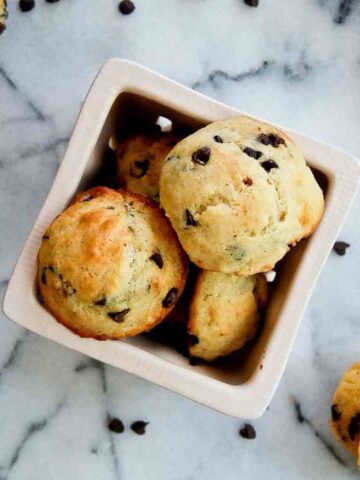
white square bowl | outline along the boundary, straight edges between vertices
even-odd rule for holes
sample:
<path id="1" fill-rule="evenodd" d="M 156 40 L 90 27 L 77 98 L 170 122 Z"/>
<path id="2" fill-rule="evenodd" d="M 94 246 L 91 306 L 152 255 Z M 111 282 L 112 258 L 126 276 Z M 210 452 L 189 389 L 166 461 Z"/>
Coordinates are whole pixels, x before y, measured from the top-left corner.
<path id="1" fill-rule="evenodd" d="M 25 245 L 8 286 L 3 307 L 6 315 L 21 326 L 89 356 L 142 377 L 224 413 L 241 418 L 257 418 L 265 411 L 284 371 L 303 313 L 322 267 L 334 243 L 356 191 L 360 174 L 359 164 L 355 158 L 328 145 L 282 127 L 302 149 L 310 166 L 318 171 L 327 184 L 325 211 L 320 226 L 310 239 L 302 242 L 288 254 L 280 264 L 276 281 L 266 315 L 265 326 L 260 336 L 244 357 L 232 362 L 230 366 L 222 368 L 211 366 L 190 366 L 187 359 L 168 346 L 157 343 L 143 336 L 134 337 L 125 341 L 100 341 L 80 338 L 55 321 L 38 301 L 35 286 L 36 258 L 44 229 L 69 203 L 76 191 L 86 188 L 96 178 L 110 137 L 120 131 L 134 115 L 153 121 L 160 115 L 170 118 L 173 122 L 194 128 L 242 112 L 213 100 L 139 65 L 119 59 L 113 59 L 106 63 L 96 78 L 84 103 L 66 153 L 51 190 Z"/>

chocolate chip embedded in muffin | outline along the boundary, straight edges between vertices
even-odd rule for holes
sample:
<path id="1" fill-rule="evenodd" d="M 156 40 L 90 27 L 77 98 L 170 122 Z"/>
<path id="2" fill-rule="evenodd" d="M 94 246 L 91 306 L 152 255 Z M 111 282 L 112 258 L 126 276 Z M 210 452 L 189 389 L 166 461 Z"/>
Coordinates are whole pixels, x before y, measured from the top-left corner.
<path id="1" fill-rule="evenodd" d="M 123 322 L 125 317 L 130 311 L 130 309 L 128 308 L 118 312 L 108 312 L 108 316 L 113 320 L 118 323 L 119 323 Z"/>
<path id="2" fill-rule="evenodd" d="M 210 158 L 211 153 L 211 149 L 209 147 L 205 146 L 193 152 L 192 157 L 192 161 L 200 165 L 205 166 L 208 162 Z"/>
<path id="3" fill-rule="evenodd" d="M 189 226 L 197 226 L 197 223 L 194 218 L 190 211 L 187 208 L 185 211 L 185 217 L 186 225 Z"/>
<path id="4" fill-rule="evenodd" d="M 223 140 L 221 136 L 219 135 L 214 135 L 214 137 L 213 138 L 216 143 L 223 143 Z"/>
<path id="5" fill-rule="evenodd" d="M 252 179 L 249 177 L 245 177 L 243 180 L 244 185 L 249 186 L 251 186 L 253 183 Z"/>
<path id="6" fill-rule="evenodd" d="M 335 422 L 340 420 L 341 418 L 341 411 L 339 410 L 339 406 L 337 404 L 333 404 L 331 407 L 331 412 L 332 420 L 335 421 Z"/>
<path id="7" fill-rule="evenodd" d="M 161 269 L 162 269 L 164 264 L 163 259 L 160 253 L 159 252 L 155 252 L 154 254 L 150 256 L 150 260 L 151 260 Z"/>
<path id="8" fill-rule="evenodd" d="M 273 169 L 275 168 L 279 168 L 278 164 L 273 160 L 271 159 L 265 161 L 260 164 L 267 172 L 269 172 Z"/>
<path id="9" fill-rule="evenodd" d="M 147 171 L 148 171 L 150 166 L 150 162 L 149 158 L 146 158 L 142 160 L 136 160 L 131 168 L 130 175 L 135 178 L 141 178 L 146 175 Z"/>
<path id="10" fill-rule="evenodd" d="M 94 304 L 97 306 L 105 306 L 107 301 L 106 297 L 103 297 L 98 300 L 94 301 Z"/>
<path id="11" fill-rule="evenodd" d="M 144 435 L 146 432 L 146 428 L 149 423 L 150 422 L 140 421 L 136 421 L 131 424 L 131 430 L 138 435 Z"/>
<path id="12" fill-rule="evenodd" d="M 281 145 L 286 145 L 286 144 L 283 138 L 276 134 L 271 133 L 269 134 L 265 134 L 263 133 L 259 135 L 258 140 L 260 142 L 264 145 L 266 145 L 266 146 L 271 144 L 272 147 L 277 148 Z"/>
<path id="13" fill-rule="evenodd" d="M 239 431 L 239 433 L 242 438 L 249 439 L 255 439 L 256 437 L 256 432 L 254 427 L 250 424 L 246 423 Z"/>
<path id="14" fill-rule="evenodd" d="M 355 439 L 358 435 L 360 432 L 360 412 L 359 412 L 352 417 L 349 424 L 348 430 L 350 438 L 353 441 L 355 441 Z"/>
<path id="15" fill-rule="evenodd" d="M 136 8 L 134 3 L 130 0 L 122 0 L 119 4 L 119 12 L 123 14 L 124 15 L 128 15 L 132 13 L 135 9 Z"/>
<path id="16" fill-rule="evenodd" d="M 178 289 L 176 288 L 171 288 L 168 292 L 165 298 L 163 299 L 162 304 L 164 308 L 168 308 L 174 304 L 177 300 L 178 296 Z"/>
<path id="17" fill-rule="evenodd" d="M 50 237 L 47 235 L 43 235 L 42 238 L 42 240 L 49 240 Z"/>
<path id="18" fill-rule="evenodd" d="M 188 334 L 188 344 L 189 346 L 193 346 L 199 343 L 199 339 L 196 335 Z"/>
<path id="19" fill-rule="evenodd" d="M 243 150 L 244 153 L 250 157 L 253 158 L 257 160 L 262 156 L 262 152 L 258 151 L 255 150 L 248 147 L 245 147 Z"/>

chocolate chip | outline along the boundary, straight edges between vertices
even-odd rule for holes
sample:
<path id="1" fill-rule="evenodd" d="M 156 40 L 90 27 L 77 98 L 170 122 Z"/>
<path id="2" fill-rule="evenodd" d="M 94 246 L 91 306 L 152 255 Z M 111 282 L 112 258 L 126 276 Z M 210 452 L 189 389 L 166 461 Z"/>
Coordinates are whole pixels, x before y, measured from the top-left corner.
<path id="1" fill-rule="evenodd" d="M 130 175 L 133 177 L 137 178 L 141 178 L 146 175 L 147 172 L 150 166 L 150 163 L 149 158 L 146 158 L 142 160 L 136 160 L 134 163 L 138 171 L 134 171 L 133 166 L 131 168 Z"/>
<path id="2" fill-rule="evenodd" d="M 346 249 L 351 245 L 347 243 L 342 241 L 337 241 L 334 245 L 333 250 L 340 256 L 344 256 L 346 253 Z"/>
<path id="3" fill-rule="evenodd" d="M 93 199 L 94 197 L 91 195 L 89 195 L 85 197 L 80 201 L 83 202 L 87 202 Z"/>
<path id="4" fill-rule="evenodd" d="M 44 271 L 41 276 L 41 280 L 44 285 L 46 285 L 46 272 Z"/>
<path id="5" fill-rule="evenodd" d="M 262 143 L 262 144 L 267 145 L 271 144 L 272 147 L 277 148 L 281 145 L 285 145 L 285 143 L 284 139 L 277 135 L 272 133 L 267 135 L 263 133 L 258 136 L 257 140 Z"/>
<path id="6" fill-rule="evenodd" d="M 55 268 L 51 265 L 50 265 L 46 268 L 48 269 L 53 273 L 55 273 Z"/>
<path id="7" fill-rule="evenodd" d="M 356 437 L 360 432 L 360 412 L 359 412 L 351 418 L 348 429 L 348 432 L 351 440 L 354 441 Z"/>
<path id="8" fill-rule="evenodd" d="M 100 300 L 94 301 L 94 303 L 95 305 L 100 306 L 105 306 L 107 301 L 106 297 L 103 297 L 99 299 Z"/>
<path id="9" fill-rule="evenodd" d="M 239 431 L 240 436 L 246 439 L 255 439 L 256 437 L 256 432 L 254 428 L 251 424 L 246 423 Z"/>
<path id="10" fill-rule="evenodd" d="M 131 424 L 131 430 L 135 433 L 139 435 L 144 435 L 146 432 L 146 428 L 149 423 L 149 422 L 140 421 L 136 421 Z"/>
<path id="11" fill-rule="evenodd" d="M 67 280 L 63 282 L 62 287 L 63 291 L 66 296 L 70 296 L 75 294 L 77 290 L 73 287 L 70 281 Z"/>
<path id="12" fill-rule="evenodd" d="M 108 429 L 113 432 L 118 434 L 123 433 L 125 429 L 124 426 L 123 422 L 119 419 L 115 417 L 113 418 L 111 418 L 108 423 Z"/>
<path id="13" fill-rule="evenodd" d="M 332 420 L 335 421 L 335 422 L 340 420 L 341 418 L 341 412 L 337 404 L 333 404 L 331 407 L 331 410 Z"/>
<path id="14" fill-rule="evenodd" d="M 197 224 L 197 223 L 191 213 L 187 208 L 185 211 L 185 215 L 186 225 L 189 226 L 196 226 Z"/>
<path id="15" fill-rule="evenodd" d="M 35 6 L 35 0 L 20 0 L 19 3 L 19 7 L 22 12 L 28 12 L 32 10 Z"/>
<path id="16" fill-rule="evenodd" d="M 269 172 L 274 168 L 279 168 L 278 164 L 274 161 L 270 159 L 261 163 L 261 166 L 268 172 Z"/>
<path id="17" fill-rule="evenodd" d="M 244 0 L 244 3 L 249 6 L 252 7 L 258 7 L 259 3 L 259 0 Z"/>
<path id="18" fill-rule="evenodd" d="M 122 323 L 124 321 L 124 317 L 129 313 L 130 309 L 128 308 L 118 312 L 108 312 L 108 316 L 114 321 L 118 323 Z"/>
<path id="19" fill-rule="evenodd" d="M 155 252 L 154 254 L 150 256 L 150 260 L 151 260 L 161 269 L 162 269 L 164 264 L 161 254 L 159 252 Z"/>
<path id="20" fill-rule="evenodd" d="M 270 144 L 270 140 L 269 136 L 263 133 L 259 135 L 257 139 L 260 142 L 264 145 L 266 145 L 266 146 Z"/>
<path id="21" fill-rule="evenodd" d="M 199 340 L 197 336 L 195 335 L 189 334 L 188 337 L 188 344 L 189 346 L 193 346 L 199 343 Z"/>
<path id="22" fill-rule="evenodd" d="M 130 0 L 122 0 L 119 4 L 119 11 L 124 15 L 128 15 L 132 13 L 135 9 L 136 8 L 134 3 Z"/>
<path id="23" fill-rule="evenodd" d="M 112 206 L 105 207 L 109 210 L 115 210 L 115 207 L 113 206 Z"/>
<path id="24" fill-rule="evenodd" d="M 192 160 L 193 162 L 198 164 L 204 166 L 208 163 L 211 153 L 211 151 L 209 147 L 205 146 L 192 153 Z"/>
<path id="25" fill-rule="evenodd" d="M 221 136 L 217 135 L 216 134 L 213 138 L 216 143 L 223 143 L 223 140 Z"/>
<path id="26" fill-rule="evenodd" d="M 244 148 L 243 152 L 250 157 L 255 159 L 257 160 L 262 156 L 262 152 L 254 150 L 248 147 Z"/>
<path id="27" fill-rule="evenodd" d="M 56 3 L 60 1 L 58 0 L 45 0 L 47 4 L 48 3 Z"/>
<path id="28" fill-rule="evenodd" d="M 42 238 L 42 240 L 49 240 L 50 237 L 47 235 L 43 235 Z"/>
<path id="29" fill-rule="evenodd" d="M 169 308 L 171 306 L 177 301 L 178 293 L 178 289 L 176 288 L 171 288 L 168 292 L 165 298 L 164 298 L 162 302 L 162 306 L 165 308 Z"/>
<path id="30" fill-rule="evenodd" d="M 247 186 L 251 186 L 253 183 L 252 179 L 248 177 L 246 177 L 243 179 L 243 183 Z"/>

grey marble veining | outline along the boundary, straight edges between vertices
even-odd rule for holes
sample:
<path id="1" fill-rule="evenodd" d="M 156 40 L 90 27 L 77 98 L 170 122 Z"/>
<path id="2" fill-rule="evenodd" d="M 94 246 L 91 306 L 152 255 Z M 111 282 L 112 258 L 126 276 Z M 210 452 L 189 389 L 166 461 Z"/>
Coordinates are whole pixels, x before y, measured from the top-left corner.
<path id="1" fill-rule="evenodd" d="M 0 290 L 3 294 L 15 262 L 30 229 L 49 190 L 83 100 L 97 70 L 110 57 L 121 57 L 137 61 L 204 93 L 256 115 L 307 133 L 360 156 L 360 3 L 354 0 L 261 0 L 259 9 L 247 8 L 241 0 L 136 0 L 137 10 L 127 18 L 118 14 L 116 0 L 63 0 L 53 5 L 37 0 L 36 9 L 26 15 L 18 12 L 16 0 L 10 0 L 8 27 L 0 39 Z M 0 480 L 58 480 L 66 478 L 150 480 L 234 479 L 357 479 L 355 462 L 333 439 L 327 427 L 331 395 L 343 370 L 352 362 L 360 360 L 360 200 L 358 196 L 340 237 L 352 244 L 344 258 L 331 253 L 306 312 L 288 367 L 267 413 L 254 423 L 258 439 L 248 442 L 237 435 L 242 422 L 224 416 L 135 377 L 92 360 L 25 331 L 0 316 Z M 105 426 L 110 415 L 118 415 L 128 428 L 122 436 L 110 433 Z M 135 436 L 127 426 L 136 419 L 149 420 L 146 436 Z"/>

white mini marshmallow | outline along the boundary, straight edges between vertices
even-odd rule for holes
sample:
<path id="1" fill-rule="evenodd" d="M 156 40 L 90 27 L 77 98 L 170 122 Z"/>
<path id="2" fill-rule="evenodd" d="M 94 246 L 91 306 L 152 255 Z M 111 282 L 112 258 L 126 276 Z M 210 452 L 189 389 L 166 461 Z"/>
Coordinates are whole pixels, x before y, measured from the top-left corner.
<path id="1" fill-rule="evenodd" d="M 172 129 L 172 121 L 169 119 L 165 117 L 161 116 L 159 116 L 156 121 L 155 123 L 159 126 L 162 132 L 170 132 Z"/>
<path id="2" fill-rule="evenodd" d="M 267 282 L 269 282 L 270 283 L 274 281 L 276 276 L 276 272 L 272 270 L 273 271 L 265 272 L 264 274 L 266 278 Z"/>

